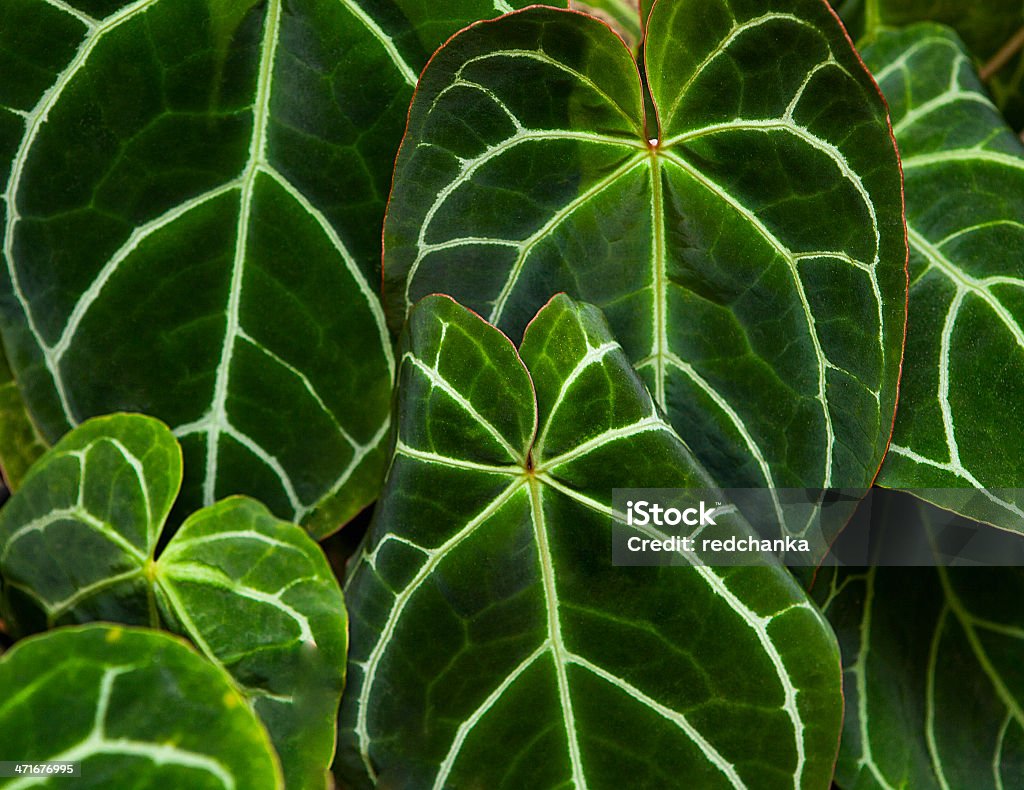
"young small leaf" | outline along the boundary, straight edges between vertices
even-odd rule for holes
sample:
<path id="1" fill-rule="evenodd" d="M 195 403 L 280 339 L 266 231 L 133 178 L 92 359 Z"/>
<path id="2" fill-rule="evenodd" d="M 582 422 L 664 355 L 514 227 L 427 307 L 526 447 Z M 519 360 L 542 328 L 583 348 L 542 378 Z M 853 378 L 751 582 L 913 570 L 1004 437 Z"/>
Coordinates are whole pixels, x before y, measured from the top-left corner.
<path id="1" fill-rule="evenodd" d="M 0 781 L 0 787 L 13 790 L 46 784 L 96 790 L 118 787 L 160 787 L 202 790 L 280 790 L 284 787 L 278 762 L 264 729 L 222 670 L 210 664 L 177 638 L 155 631 L 106 625 L 94 625 L 75 628 L 64 628 L 19 642 L 0 659 L 0 749 L 3 759 L 22 762 L 61 761 L 81 762 L 81 776 L 49 782 L 36 775 Z"/>
<path id="2" fill-rule="evenodd" d="M 156 590 L 164 620 L 190 639 L 231 673 L 268 727 L 283 763 L 289 788 L 321 787 L 334 748 L 337 705 L 343 688 L 347 643 L 345 612 L 338 585 L 323 554 L 299 528 L 276 519 L 258 502 L 236 497 L 197 512 L 187 520 L 155 563 Z"/>
<path id="3" fill-rule="evenodd" d="M 6 581 L 3 604 L 4 618 L 16 636 L 61 624 L 103 620 L 154 627 L 158 624 L 154 598 L 147 574 L 163 525 L 179 489 L 182 473 L 180 448 L 167 427 L 153 419 L 135 415 L 118 415 L 90 420 L 63 438 L 32 467 L 20 490 L 0 511 L 0 572 Z"/>
<path id="4" fill-rule="evenodd" d="M 90 419 L 63 439 L 32 469 L 19 493 L 0 511 L 0 572 L 5 580 L 0 614 L 17 635 L 58 625 L 103 620 L 170 629 L 189 638 L 209 659 L 229 670 L 270 731 L 290 787 L 321 787 L 334 749 L 335 717 L 343 685 L 347 638 L 344 602 L 336 580 L 318 545 L 298 526 L 277 520 L 262 504 L 236 496 L 192 514 L 158 557 L 162 529 L 181 480 L 181 451 L 170 430 L 154 419 L 134 414 Z"/>
<path id="5" fill-rule="evenodd" d="M 348 689 L 343 701 L 337 774 L 348 784 L 423 788 L 514 787 L 656 787 L 686 776 L 687 787 L 820 788 L 831 776 L 841 709 L 837 650 L 827 625 L 784 569 L 772 566 L 716 569 L 705 566 L 636 568 L 611 565 L 612 487 L 705 485 L 701 470 L 656 407 L 598 310 L 559 295 L 531 322 L 519 351 L 500 332 L 448 298 L 434 296 L 415 306 L 403 335 L 393 460 L 371 530 L 346 586 L 353 616 Z"/>

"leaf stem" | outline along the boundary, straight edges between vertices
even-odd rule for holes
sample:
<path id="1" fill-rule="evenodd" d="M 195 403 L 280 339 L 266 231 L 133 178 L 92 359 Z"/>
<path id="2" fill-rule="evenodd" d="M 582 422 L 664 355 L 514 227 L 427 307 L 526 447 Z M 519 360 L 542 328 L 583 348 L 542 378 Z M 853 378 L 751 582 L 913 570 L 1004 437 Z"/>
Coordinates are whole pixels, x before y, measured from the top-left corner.
<path id="1" fill-rule="evenodd" d="M 1024 26 L 1022 26 L 982 67 L 979 72 L 980 79 L 986 83 L 1008 63 L 1024 46 Z"/>

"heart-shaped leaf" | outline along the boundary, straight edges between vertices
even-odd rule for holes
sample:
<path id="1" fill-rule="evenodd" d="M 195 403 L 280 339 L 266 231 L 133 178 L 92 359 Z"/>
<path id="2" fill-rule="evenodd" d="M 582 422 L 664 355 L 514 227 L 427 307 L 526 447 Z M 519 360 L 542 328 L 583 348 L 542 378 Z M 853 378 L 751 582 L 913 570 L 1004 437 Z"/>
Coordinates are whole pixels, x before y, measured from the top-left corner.
<path id="1" fill-rule="evenodd" d="M 1002 527 L 1020 530 L 1024 512 L 1020 491 L 1019 461 L 1024 453 L 1021 403 L 1024 398 L 1024 195 L 1024 147 L 987 99 L 960 41 L 947 28 L 919 24 L 902 32 L 880 34 L 863 53 L 890 102 L 906 180 L 907 224 L 911 250 L 911 288 L 905 372 L 893 444 L 879 479 L 886 486 L 912 489 L 937 504 Z"/>
<path id="2" fill-rule="evenodd" d="M 257 496 L 280 516 L 301 522 L 314 517 L 318 534 L 334 530 L 375 497 L 383 470 L 383 448 L 393 372 L 392 352 L 376 290 L 384 204 L 416 74 L 433 48 L 465 24 L 510 6 L 493 0 L 379 4 L 358 0 L 178 0 L 109 0 L 84 6 L 46 0 L 5 1 L 0 47 L 4 76 L 0 96 L 0 186 L 4 191 L 4 344 L 31 411 L 50 442 L 86 417 L 122 410 L 154 414 L 175 428 L 189 459 L 182 514 L 234 492 Z"/>
<path id="3" fill-rule="evenodd" d="M 822 788 L 831 774 L 841 708 L 836 647 L 827 626 L 788 574 L 779 567 L 614 567 L 611 560 L 612 488 L 701 484 L 701 473 L 688 451 L 662 417 L 597 310 L 559 295 L 529 325 L 519 353 L 501 333 L 446 297 L 427 297 L 412 311 L 402 342 L 394 456 L 366 544 L 350 575 L 346 591 L 353 611 L 348 691 L 343 701 L 338 771 L 344 782 L 418 788 L 523 787 L 655 787 L 686 776 L 687 787 Z"/>
<path id="4" fill-rule="evenodd" d="M 839 636 L 845 671 L 845 724 L 835 781 L 843 788 L 912 788 L 916 790 L 1004 790 L 1019 787 L 1024 771 L 1024 687 L 1020 658 L 1024 645 L 1024 611 L 1018 602 L 1024 587 L 1022 568 L 928 568 L 878 567 L 844 570 L 818 581 L 816 593 Z M 927 530 L 944 523 L 943 512 L 917 501 L 917 518 Z M 900 511 L 900 519 L 891 523 L 902 532 L 911 526 L 905 509 Z"/>
<path id="5" fill-rule="evenodd" d="M 334 751 L 337 709 L 344 684 L 344 669 L 347 646 L 347 622 L 342 594 L 322 552 L 298 527 L 276 520 L 260 503 L 235 497 L 199 511 L 187 520 L 154 565 L 155 587 L 162 619 L 232 673 L 269 730 L 282 761 L 288 787 L 322 787 Z"/>
<path id="6" fill-rule="evenodd" d="M 264 729 L 223 671 L 204 660 L 179 639 L 153 630 L 93 625 L 76 628 L 64 628 L 20 642 L 0 659 L 0 751 L 4 760 L 81 762 L 79 777 L 64 780 L 31 775 L 0 781 L 0 787 L 11 790 L 43 785 L 99 790 L 118 787 L 157 787 L 213 790 L 277 790 L 282 787 L 280 767 Z"/>
<path id="7" fill-rule="evenodd" d="M 734 9 L 722 0 L 662 0 L 652 10 L 645 49 L 649 81 L 661 129 L 645 129 L 642 85 L 630 53 L 602 23 L 570 12 L 534 8 L 469 28 L 438 53 L 422 77 L 399 158 L 385 234 L 386 307 L 396 328 L 414 299 L 431 292 L 447 292 L 515 337 L 552 292 L 562 290 L 599 305 L 659 404 L 716 481 L 725 487 L 867 487 L 875 476 L 891 432 L 904 329 L 906 285 L 901 183 L 894 145 L 879 92 L 826 5 L 818 0 L 774 0 Z"/>
<path id="8" fill-rule="evenodd" d="M 867 42 L 888 28 L 895 28 L 928 21 L 952 26 L 962 38 L 982 70 L 986 83 L 998 106 L 1017 129 L 1024 125 L 1024 58 L 1020 56 L 1024 35 L 1024 6 L 1017 0 L 988 0 L 980 3 L 975 0 L 848 0 L 834 3 L 853 34 Z"/>
<path id="9" fill-rule="evenodd" d="M 335 718 L 343 685 L 347 637 L 345 608 L 340 589 L 319 547 L 301 528 L 275 519 L 262 504 L 236 496 L 192 514 L 157 557 L 162 528 L 181 480 L 181 452 L 169 428 L 153 419 L 132 414 L 90 419 L 55 446 L 30 472 L 20 492 L 0 511 L 0 570 L 5 580 L 3 614 L 16 633 L 99 619 L 138 625 L 163 626 L 190 638 L 209 659 L 229 670 L 270 730 L 290 787 L 321 787 L 334 749 Z"/>

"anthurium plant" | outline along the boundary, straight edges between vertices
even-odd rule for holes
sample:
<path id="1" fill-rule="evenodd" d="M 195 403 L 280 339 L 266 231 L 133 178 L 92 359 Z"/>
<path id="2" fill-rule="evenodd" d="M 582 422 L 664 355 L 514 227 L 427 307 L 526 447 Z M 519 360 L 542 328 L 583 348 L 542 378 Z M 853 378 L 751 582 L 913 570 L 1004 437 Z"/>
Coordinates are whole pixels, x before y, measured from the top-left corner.
<path id="1" fill-rule="evenodd" d="M 1024 20 L 1018 3 L 785 0 L 611 0 L 533 5 L 515 0 L 0 0 L 0 336 L 0 465 L 6 502 L 0 508 L 0 787 L 297 789 L 669 788 L 1001 790 L 1024 786 L 1024 618 L 1019 567 L 948 568 L 949 521 L 1024 543 L 1024 145 L 1021 141 Z M 929 568 L 845 567 L 832 551 L 865 494 L 884 488 L 872 511 L 888 536 L 913 527 L 928 539 Z M 620 493 L 702 491 L 696 519 L 635 522 Z M 799 541 L 804 562 L 765 550 L 730 563 L 705 548 L 737 540 Z M 615 549 L 622 534 L 661 553 L 657 562 L 622 562 Z M 756 507 L 729 498 L 738 489 L 762 492 Z"/>

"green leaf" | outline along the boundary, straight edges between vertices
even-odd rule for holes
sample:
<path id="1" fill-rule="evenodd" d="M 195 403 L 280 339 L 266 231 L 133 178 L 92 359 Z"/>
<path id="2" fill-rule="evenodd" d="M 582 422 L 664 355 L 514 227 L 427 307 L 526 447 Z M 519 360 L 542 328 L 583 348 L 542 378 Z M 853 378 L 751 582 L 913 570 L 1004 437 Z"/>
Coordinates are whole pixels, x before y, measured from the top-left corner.
<path id="1" fill-rule="evenodd" d="M 298 527 L 276 520 L 261 503 L 236 497 L 201 510 L 188 519 L 158 559 L 153 573 L 163 619 L 198 645 L 204 653 L 225 667 L 236 679 L 270 731 L 284 767 L 288 787 L 322 787 L 334 751 L 337 708 L 343 688 L 347 641 L 347 626 L 344 604 L 338 585 L 322 552 Z"/>
<path id="2" fill-rule="evenodd" d="M 105 790 L 115 787 L 163 787 L 196 790 L 273 790 L 283 787 L 279 765 L 265 731 L 222 670 L 202 659 L 179 639 L 158 632 L 103 625 L 65 628 L 20 642 L 0 659 L 0 737 L 4 758 L 32 763 L 47 760 L 81 762 L 81 775 L 73 779 L 39 780 L 38 776 L 0 780 L 0 786 L 8 790 L 44 786 Z"/>
<path id="3" fill-rule="evenodd" d="M 835 781 L 844 789 L 1001 790 L 1019 787 L 1024 771 L 1024 686 L 1020 658 L 1024 643 L 1024 612 L 1018 603 L 1024 588 L 1022 568 L 921 568 L 885 567 L 843 570 L 818 582 L 817 596 L 839 636 L 844 665 L 845 723 Z M 943 523 L 942 512 L 918 501 L 919 519 Z M 892 525 L 908 529 L 906 514 Z"/>
<path id="4" fill-rule="evenodd" d="M 919 22 L 931 22 L 947 25 L 955 29 L 984 70 L 986 83 L 1000 109 L 1018 130 L 1024 123 L 1024 61 L 1021 55 L 1021 39 L 1024 35 L 1024 5 L 1018 0 L 988 0 L 982 3 L 970 0 L 849 0 L 844 3 L 835 3 L 854 36 L 865 36 L 865 44 L 888 28 L 897 28 Z"/>
<path id="5" fill-rule="evenodd" d="M 19 491 L 0 511 L 0 571 L 6 582 L 3 605 L 6 620 L 16 636 L 62 624 L 102 619 L 131 624 L 157 625 L 154 595 L 146 573 L 157 545 L 161 529 L 176 496 L 182 476 L 180 448 L 169 430 L 156 420 L 134 414 L 92 419 L 67 435 L 33 466 Z"/>
<path id="6" fill-rule="evenodd" d="M 1019 460 L 1024 451 L 1024 432 L 1018 418 L 1024 383 L 1024 262 L 1017 252 L 1024 243 L 1024 148 L 986 97 L 959 40 L 950 30 L 934 25 L 919 25 L 897 33 L 882 33 L 863 53 L 890 102 L 906 180 L 907 224 L 911 250 L 911 292 L 905 369 L 893 444 L 879 479 L 886 486 L 909 489 L 941 506 L 1002 527 L 1020 530 L 1023 500 L 1011 488 L 1019 485 Z M 973 489 L 986 488 L 980 497 Z"/>
<path id="7" fill-rule="evenodd" d="M 704 480 L 688 451 L 662 417 L 596 308 L 558 296 L 530 323 L 519 353 L 503 334 L 446 297 L 427 297 L 412 311 L 402 343 L 394 456 L 367 542 L 350 574 L 346 592 L 353 613 L 348 688 L 342 704 L 340 753 L 335 770 L 347 784 L 425 788 L 518 787 L 661 787 L 686 778 L 687 787 L 822 788 L 831 774 L 841 709 L 836 648 L 831 633 L 790 576 L 779 567 L 612 567 L 610 547 L 612 487 L 698 485 Z"/>
<path id="8" fill-rule="evenodd" d="M 570 4 L 570 8 L 592 15 L 608 23 L 624 40 L 632 52 L 638 52 L 643 39 L 642 32 L 642 11 L 637 0 L 587 0 L 581 3 L 574 0 Z"/>
<path id="9" fill-rule="evenodd" d="M 643 96 L 635 62 L 615 36 L 595 20 L 554 10 L 531 9 L 470 28 L 441 49 L 421 79 L 399 161 L 385 233 L 385 293 L 392 326 L 399 326 L 413 300 L 433 292 L 449 293 L 515 338 L 550 294 L 562 290 L 599 306 L 672 424 L 718 483 L 726 487 L 868 487 L 878 470 L 891 429 L 904 330 L 906 281 L 900 174 L 881 96 L 826 5 L 815 0 L 776 0 L 737 7 L 735 19 L 722 0 L 665 0 L 655 6 L 649 23 L 646 55 L 652 95 L 660 110 L 661 131 L 644 128 Z"/>
<path id="10" fill-rule="evenodd" d="M 30 410 L 48 441 L 90 416 L 123 410 L 154 414 L 175 428 L 188 458 L 182 513 L 236 492 L 257 496 L 282 518 L 314 522 L 318 534 L 331 532 L 375 498 L 382 474 L 393 368 L 392 352 L 378 295 L 381 219 L 416 74 L 436 46 L 467 23 L 510 7 L 502 0 L 372 3 L 361 0 L 177 0 L 104 0 L 86 5 L 46 0 L 4 0 L 4 30 L 0 35 L 0 181 L 4 204 L 3 340 Z"/>
<path id="11" fill-rule="evenodd" d="M 19 390 L 3 354 L 0 349 L 0 472 L 7 487 L 12 491 L 17 489 L 32 463 L 42 455 L 46 447 L 27 411 Z"/>
<path id="12" fill-rule="evenodd" d="M 270 730 L 290 787 L 321 787 L 334 750 L 335 717 L 343 685 L 347 638 L 344 602 L 336 580 L 320 548 L 300 527 L 277 520 L 262 504 L 238 496 L 193 513 L 158 556 L 164 523 L 181 481 L 181 450 L 168 428 L 152 418 L 133 414 L 88 420 L 54 447 L 30 472 L 22 488 L 0 512 L 0 570 L 5 580 L 2 613 L 17 634 L 100 619 L 135 625 L 162 626 L 188 637 L 207 657 L 230 672 Z"/>

